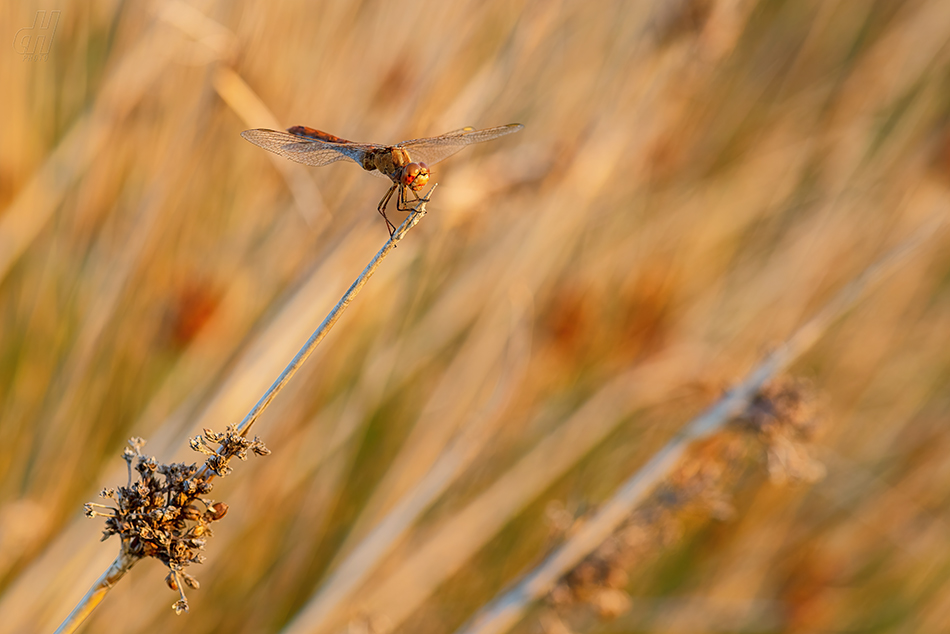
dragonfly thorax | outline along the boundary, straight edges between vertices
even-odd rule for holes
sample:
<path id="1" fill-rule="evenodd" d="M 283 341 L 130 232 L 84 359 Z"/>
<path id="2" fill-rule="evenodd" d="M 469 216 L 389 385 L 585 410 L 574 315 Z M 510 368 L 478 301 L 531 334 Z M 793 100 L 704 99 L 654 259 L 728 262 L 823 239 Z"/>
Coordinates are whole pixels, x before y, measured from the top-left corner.
<path id="1" fill-rule="evenodd" d="M 393 147 L 376 151 L 372 153 L 372 164 L 379 172 L 393 179 L 394 181 L 399 179 L 401 169 L 412 162 L 407 151 L 398 147 Z M 366 168 L 365 162 L 364 158 L 364 168 Z M 366 169 L 372 169 L 372 167 Z"/>

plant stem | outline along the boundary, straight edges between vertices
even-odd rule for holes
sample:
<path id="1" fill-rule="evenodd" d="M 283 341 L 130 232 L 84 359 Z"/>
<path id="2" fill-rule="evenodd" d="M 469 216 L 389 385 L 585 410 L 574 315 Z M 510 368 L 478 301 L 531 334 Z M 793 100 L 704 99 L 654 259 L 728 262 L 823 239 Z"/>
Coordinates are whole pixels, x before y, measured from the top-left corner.
<path id="1" fill-rule="evenodd" d="M 139 559 L 128 554 L 124 544 L 122 550 L 111 565 L 93 585 L 55 632 L 55 634 L 70 634 L 76 631 L 79 626 L 103 600 L 108 592 Z"/>
<path id="2" fill-rule="evenodd" d="M 245 417 L 237 428 L 245 436 L 261 414 L 275 397 L 285 386 L 325 336 L 376 270 L 381 262 L 412 227 L 416 225 L 426 213 L 425 206 L 437 184 L 435 184 L 421 201 L 416 208 L 396 230 L 391 237 L 358 277 L 316 330 L 257 403 Z"/>
<path id="3" fill-rule="evenodd" d="M 307 341 L 242 421 L 238 428 L 242 435 L 247 436 L 250 429 L 261 414 L 285 386 L 326 335 L 379 266 L 382 261 L 396 245 L 426 214 L 426 207 L 436 183 L 423 198 L 357 278 Z M 108 592 L 139 559 L 128 554 L 124 543 L 122 550 L 113 563 L 94 584 L 56 631 L 55 634 L 69 634 L 76 631 L 79 626 L 103 600 Z M 203 465 L 196 477 L 214 478 L 214 473 Z"/>
<path id="4" fill-rule="evenodd" d="M 871 288 L 894 271 L 944 224 L 942 209 L 916 233 L 877 261 L 846 286 L 811 319 L 769 355 L 743 381 L 702 414 L 693 420 L 672 439 L 637 472 L 626 481 L 606 504 L 567 541 L 512 588 L 484 607 L 458 630 L 456 634 L 502 634 L 518 622 L 530 604 L 550 592 L 558 581 L 608 538 L 629 515 L 675 467 L 692 442 L 709 436 L 719 431 L 732 419 L 744 411 L 765 383 L 776 375 L 812 346 L 829 326 L 849 309 Z"/>

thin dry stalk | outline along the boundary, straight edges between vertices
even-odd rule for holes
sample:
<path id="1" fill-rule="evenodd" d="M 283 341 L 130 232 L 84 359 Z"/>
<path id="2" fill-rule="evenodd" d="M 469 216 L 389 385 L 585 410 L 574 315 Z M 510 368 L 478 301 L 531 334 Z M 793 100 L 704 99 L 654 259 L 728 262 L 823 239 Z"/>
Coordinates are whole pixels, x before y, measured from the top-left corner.
<path id="1" fill-rule="evenodd" d="M 12 202 L 0 215 L 0 281 L 4 278 L 20 256 L 40 233 L 69 189 L 79 180 L 105 147 L 110 134 L 116 127 L 116 122 L 126 116 L 139 102 L 172 61 L 181 41 L 181 37 L 170 37 L 156 29 L 151 31 L 126 55 L 100 91 L 95 105 L 89 113 L 79 118 L 46 160 Z"/>
<path id="2" fill-rule="evenodd" d="M 501 634 L 517 623 L 532 602 L 548 594 L 563 576 L 575 567 L 610 536 L 639 504 L 670 474 L 693 443 L 709 437 L 722 429 L 732 419 L 746 411 L 763 386 L 813 345 L 834 320 L 840 317 L 874 286 L 891 273 L 928 239 L 933 237 L 944 223 L 942 210 L 913 236 L 872 265 L 834 297 L 822 310 L 772 353 L 736 387 L 703 414 L 693 420 L 671 440 L 642 468 L 625 482 L 610 500 L 564 544 L 512 588 L 487 605 L 459 630 L 457 634 Z"/>
<path id="3" fill-rule="evenodd" d="M 352 284 L 303 346 L 237 427 L 237 432 L 245 438 L 258 418 L 309 357 L 377 269 L 383 260 L 405 236 L 426 214 L 426 206 L 437 184 L 434 184 L 427 194 L 398 228 Z M 128 552 L 123 541 L 123 548 L 113 563 L 95 583 L 58 628 L 55 634 L 69 634 L 75 631 L 104 599 L 107 593 L 141 558 Z M 211 479 L 214 475 L 206 462 L 196 476 Z M 223 445 L 219 450 L 219 454 L 224 450 Z"/>
<path id="4" fill-rule="evenodd" d="M 471 413 L 465 425 L 417 485 L 397 501 L 395 505 L 354 548 L 321 586 L 319 590 L 286 627 L 284 632 L 293 632 L 299 629 L 314 630 L 328 621 L 339 608 L 346 603 L 419 518 L 457 479 L 474 460 L 492 436 L 491 430 L 500 422 L 504 410 L 512 395 L 516 377 L 520 377 L 525 369 L 527 352 L 521 333 L 514 333 L 511 338 L 514 351 L 510 350 L 503 376 L 497 383 L 491 396 L 483 407 Z"/>
<path id="5" fill-rule="evenodd" d="M 57 634 L 74 632 L 103 600 L 109 591 L 134 565 L 140 559 L 129 554 L 124 549 L 110 566 L 94 584 L 56 631 Z"/>
<path id="6" fill-rule="evenodd" d="M 409 230 L 415 226 L 426 213 L 425 207 L 437 184 L 435 184 L 421 201 L 416 208 L 396 230 L 380 251 L 374 257 L 330 312 L 321 324 L 258 402 L 239 424 L 238 429 L 245 437 L 256 420 L 273 399 L 285 386 L 323 339 L 365 284 L 374 273 L 382 261 L 403 238 Z"/>

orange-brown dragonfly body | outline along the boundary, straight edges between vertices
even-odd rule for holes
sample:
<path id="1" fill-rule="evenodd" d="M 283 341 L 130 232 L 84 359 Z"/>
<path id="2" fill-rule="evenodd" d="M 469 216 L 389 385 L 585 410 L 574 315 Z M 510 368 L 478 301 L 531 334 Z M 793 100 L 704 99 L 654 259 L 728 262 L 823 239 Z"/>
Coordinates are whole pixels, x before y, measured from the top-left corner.
<path id="1" fill-rule="evenodd" d="M 380 202 L 377 209 L 386 222 L 391 236 L 395 228 L 386 215 L 385 210 L 393 194 L 397 193 L 397 209 L 401 211 L 413 211 L 412 203 L 422 200 L 416 192 L 427 185 L 430 176 L 429 167 L 461 150 L 465 146 L 486 141 L 521 130 L 523 126 L 517 123 L 480 130 L 467 127 L 435 137 L 415 139 L 392 145 L 352 142 L 322 131 L 304 126 L 293 126 L 285 132 L 266 129 L 244 130 L 242 137 L 267 150 L 299 163 L 314 166 L 322 166 L 348 157 L 366 170 L 392 181 L 392 185 Z M 409 193 L 414 197 L 413 201 L 406 200 Z"/>

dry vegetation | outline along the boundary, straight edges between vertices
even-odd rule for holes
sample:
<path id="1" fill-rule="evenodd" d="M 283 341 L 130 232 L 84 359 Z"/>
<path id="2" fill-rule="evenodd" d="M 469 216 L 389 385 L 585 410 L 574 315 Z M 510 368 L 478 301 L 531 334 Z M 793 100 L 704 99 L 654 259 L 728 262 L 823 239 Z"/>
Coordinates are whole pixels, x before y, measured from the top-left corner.
<path id="1" fill-rule="evenodd" d="M 524 132 L 467 151 L 435 167 L 429 214 L 392 254 L 309 362 L 263 415 L 256 429 L 274 455 L 241 467 L 214 491 L 231 509 L 215 527 L 188 616 L 175 616 L 162 565 L 145 560 L 117 585 L 85 625 L 85 632 L 450 632 L 552 549 L 551 520 L 598 505 L 680 430 L 861 272 L 947 207 L 950 176 L 950 7 L 945 0 L 678 0 L 670 2 L 196 2 L 5 3 L 0 10 L 2 100 L 0 140 L 0 634 L 53 630 L 117 554 L 116 540 L 99 543 L 103 524 L 82 517 L 83 503 L 126 478 L 117 456 L 132 435 L 148 438 L 147 452 L 163 461 L 194 461 L 187 438 L 241 420 L 388 236 L 374 207 L 387 186 L 348 163 L 313 170 L 274 157 L 240 139 L 243 129 L 308 124 L 351 139 L 390 142 L 473 126 L 524 123 Z M 701 494 L 630 520 L 645 536 L 617 573 L 611 559 L 592 600 L 580 569 L 515 627 L 517 631 L 877 631 L 936 632 L 950 629 L 950 542 L 944 498 L 950 493 L 950 238 L 936 235 L 816 342 L 791 368 L 821 395 L 823 481 L 777 485 L 760 453 L 729 450 L 727 438 L 694 449 L 665 487 Z M 9 44 L 39 9 L 62 11 L 47 61 L 24 61 Z"/>

